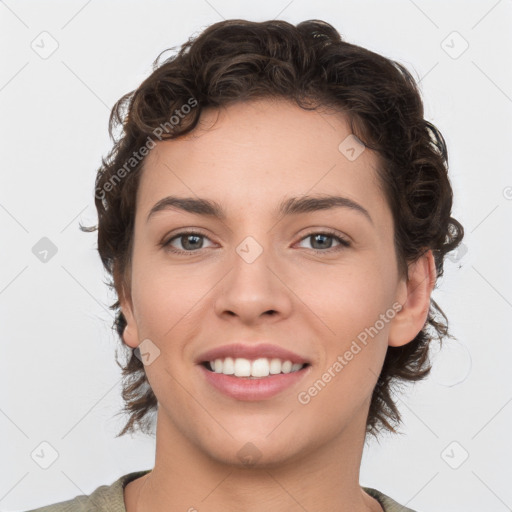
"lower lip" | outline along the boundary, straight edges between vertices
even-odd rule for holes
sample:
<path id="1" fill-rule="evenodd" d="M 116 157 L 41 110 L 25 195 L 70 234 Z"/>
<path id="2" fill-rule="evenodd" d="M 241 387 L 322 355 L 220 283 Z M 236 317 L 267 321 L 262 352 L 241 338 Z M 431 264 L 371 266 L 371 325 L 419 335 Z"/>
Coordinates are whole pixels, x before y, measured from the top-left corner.
<path id="1" fill-rule="evenodd" d="M 253 378 L 237 377 L 230 375 L 226 375 L 210 371 L 202 365 L 198 365 L 206 379 L 214 388 L 226 395 L 237 400 L 254 401 L 268 399 L 273 397 L 292 386 L 302 379 L 309 370 L 310 366 L 306 366 L 300 370 L 286 374 L 270 375 L 264 378 Z"/>

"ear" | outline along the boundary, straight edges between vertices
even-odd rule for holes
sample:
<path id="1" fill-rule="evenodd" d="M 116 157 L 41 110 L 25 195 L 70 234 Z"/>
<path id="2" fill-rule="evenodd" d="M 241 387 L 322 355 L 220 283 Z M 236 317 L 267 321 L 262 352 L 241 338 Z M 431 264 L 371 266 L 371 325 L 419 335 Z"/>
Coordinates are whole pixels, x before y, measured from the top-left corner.
<path id="1" fill-rule="evenodd" d="M 137 326 L 133 311 L 133 306 L 130 294 L 125 291 L 125 285 L 123 285 L 121 293 L 119 294 L 119 298 L 121 310 L 126 320 L 127 324 L 124 329 L 122 338 L 125 344 L 133 349 L 137 348 L 140 344 L 139 339 Z"/>
<path id="2" fill-rule="evenodd" d="M 403 307 L 392 320 L 389 333 L 388 345 L 397 347 L 405 345 L 414 339 L 424 326 L 427 319 L 430 306 L 430 299 L 431 293 L 435 285 L 437 275 L 436 272 L 435 262 L 432 250 L 429 250 L 414 262 L 410 263 L 408 267 L 408 276 L 403 278 L 398 286 L 397 295 L 397 299 Z"/>

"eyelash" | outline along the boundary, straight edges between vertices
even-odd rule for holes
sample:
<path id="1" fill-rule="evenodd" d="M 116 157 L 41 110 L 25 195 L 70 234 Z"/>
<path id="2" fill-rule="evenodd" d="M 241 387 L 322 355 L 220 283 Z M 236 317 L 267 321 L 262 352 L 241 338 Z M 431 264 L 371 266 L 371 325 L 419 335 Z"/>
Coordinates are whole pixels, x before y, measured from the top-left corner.
<path id="1" fill-rule="evenodd" d="M 299 241 L 302 241 L 314 235 L 324 235 L 333 238 L 341 244 L 337 247 L 329 248 L 325 250 L 311 249 L 310 250 L 318 254 L 341 250 L 351 246 L 350 242 L 336 233 L 330 230 L 326 230 L 322 231 L 312 231 L 303 236 Z M 187 251 L 177 249 L 171 246 L 171 242 L 184 236 L 191 235 L 205 238 L 209 238 L 207 236 L 199 232 L 193 231 L 184 231 L 178 233 L 167 241 L 159 244 L 164 248 L 170 252 L 177 254 L 190 255 L 194 255 L 203 249 Z"/>

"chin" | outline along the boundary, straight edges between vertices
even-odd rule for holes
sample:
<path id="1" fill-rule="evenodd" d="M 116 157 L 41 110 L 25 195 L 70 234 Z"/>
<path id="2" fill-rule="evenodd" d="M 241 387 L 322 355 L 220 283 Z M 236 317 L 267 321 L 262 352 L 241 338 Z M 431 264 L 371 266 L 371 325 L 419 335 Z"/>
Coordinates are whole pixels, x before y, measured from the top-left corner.
<path id="1" fill-rule="evenodd" d="M 266 469 L 281 466 L 291 462 L 299 457 L 302 450 L 298 445 L 286 442 L 282 439 L 270 441 L 266 435 L 259 435 L 252 436 L 225 439 L 221 442 L 215 442 L 214 445 L 202 446 L 202 451 L 213 460 L 218 463 L 239 468 Z"/>

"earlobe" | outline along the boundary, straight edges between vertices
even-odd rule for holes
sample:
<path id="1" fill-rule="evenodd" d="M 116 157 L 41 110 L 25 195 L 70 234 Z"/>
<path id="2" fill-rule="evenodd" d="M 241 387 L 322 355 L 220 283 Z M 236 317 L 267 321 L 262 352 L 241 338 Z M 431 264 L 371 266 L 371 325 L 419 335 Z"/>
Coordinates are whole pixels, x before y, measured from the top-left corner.
<path id="1" fill-rule="evenodd" d="M 138 332 L 133 312 L 133 308 L 130 302 L 126 299 L 125 299 L 124 290 L 120 299 L 120 304 L 121 310 L 126 321 L 126 325 L 124 329 L 122 337 L 125 344 L 131 348 L 135 348 L 139 346 Z"/>
<path id="2" fill-rule="evenodd" d="M 428 250 L 425 254 L 409 265 L 408 278 L 403 280 L 399 286 L 399 295 L 402 308 L 392 321 L 390 328 L 388 342 L 388 346 L 402 346 L 412 341 L 424 326 L 427 320 L 430 306 L 430 297 L 436 281 L 436 268 L 432 250 Z"/>

